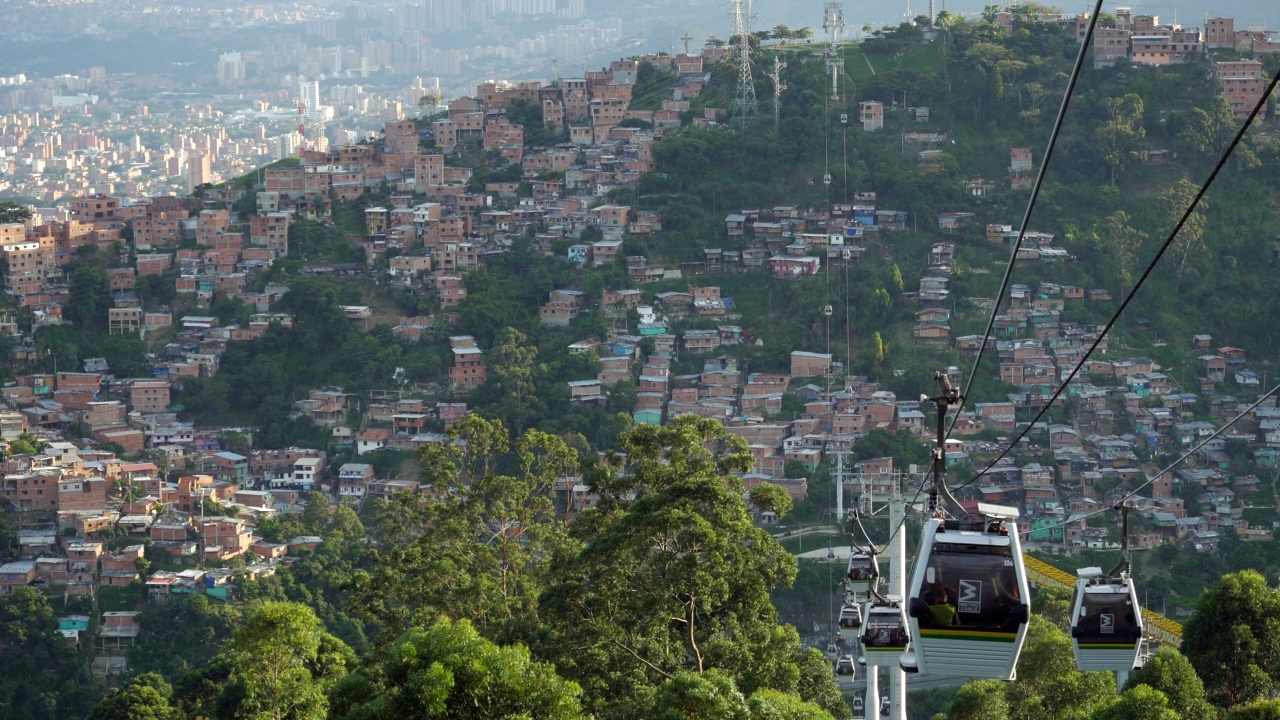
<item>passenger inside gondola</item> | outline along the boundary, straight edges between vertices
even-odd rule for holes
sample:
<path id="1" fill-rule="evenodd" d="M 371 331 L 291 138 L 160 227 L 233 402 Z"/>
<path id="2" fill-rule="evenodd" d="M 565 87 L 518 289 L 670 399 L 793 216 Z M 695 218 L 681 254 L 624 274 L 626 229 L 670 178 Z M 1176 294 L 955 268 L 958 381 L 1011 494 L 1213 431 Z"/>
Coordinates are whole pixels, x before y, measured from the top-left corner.
<path id="1" fill-rule="evenodd" d="M 948 591 L 944 589 L 939 592 L 935 593 L 935 597 L 930 606 L 929 618 L 933 626 L 942 627 L 957 624 L 957 610 Z"/>
<path id="2" fill-rule="evenodd" d="M 853 581 L 862 581 L 871 579 L 872 575 L 872 570 L 870 561 L 864 558 L 858 558 L 856 557 L 851 560 L 848 575 L 849 579 Z"/>
<path id="3" fill-rule="evenodd" d="M 1023 600 L 1020 595 L 1018 579 L 1012 557 L 998 548 L 983 551 L 939 544 L 935 547 L 919 598 L 929 610 L 911 613 L 920 621 L 922 627 L 952 627 L 999 632 L 1015 632 L 1023 617 Z"/>

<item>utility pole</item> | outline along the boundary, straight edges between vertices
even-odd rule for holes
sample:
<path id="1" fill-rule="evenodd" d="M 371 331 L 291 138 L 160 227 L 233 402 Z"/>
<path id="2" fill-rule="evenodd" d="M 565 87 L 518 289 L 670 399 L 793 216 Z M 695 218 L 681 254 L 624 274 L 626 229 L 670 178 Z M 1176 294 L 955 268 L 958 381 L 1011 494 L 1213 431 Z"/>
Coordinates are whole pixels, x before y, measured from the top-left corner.
<path id="1" fill-rule="evenodd" d="M 786 63 L 782 61 L 780 55 L 775 55 L 773 71 L 770 75 L 774 89 L 774 98 L 773 102 L 774 116 L 774 128 L 775 136 L 779 134 L 780 112 L 780 98 L 781 92 L 787 89 L 780 79 L 780 72 L 787 67 Z"/>

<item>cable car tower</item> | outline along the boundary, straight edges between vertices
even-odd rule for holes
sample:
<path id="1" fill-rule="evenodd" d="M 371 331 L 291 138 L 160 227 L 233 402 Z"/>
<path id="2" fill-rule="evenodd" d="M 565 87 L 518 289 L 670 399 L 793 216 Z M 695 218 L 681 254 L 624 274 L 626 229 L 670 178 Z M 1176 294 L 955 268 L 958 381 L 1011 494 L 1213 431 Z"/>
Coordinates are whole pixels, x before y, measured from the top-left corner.
<path id="1" fill-rule="evenodd" d="M 1072 642 L 1077 668 L 1082 671 L 1103 670 L 1116 672 L 1118 686 L 1123 688 L 1130 670 L 1137 670 L 1144 664 L 1143 647 L 1144 624 L 1134 582 L 1130 574 L 1130 555 L 1128 541 L 1128 504 L 1118 505 L 1122 520 L 1121 561 L 1109 572 L 1104 574 L 1098 566 L 1078 569 L 1071 619 Z"/>
<path id="2" fill-rule="evenodd" d="M 903 489 L 910 473 L 896 472 L 872 475 L 846 473 L 846 452 L 836 453 L 836 466 L 833 470 L 837 488 L 837 515 L 845 521 L 852 536 L 850 557 L 840 618 L 840 634 L 847 650 L 852 647 L 858 664 L 865 668 L 865 693 L 855 693 L 853 703 L 854 717 L 875 718 L 906 719 L 907 676 L 898 666 L 899 655 L 906 649 L 907 621 L 902 600 L 905 595 L 906 532 L 905 522 L 908 505 Z M 862 523 L 862 519 L 881 512 L 887 503 L 889 513 L 889 571 L 886 586 L 881 571 L 880 553 L 886 548 L 877 548 Z M 844 492 L 845 485 L 853 485 L 858 493 L 856 505 L 845 511 Z M 889 674 L 889 695 L 882 697 L 878 688 L 881 669 Z"/>
<path id="3" fill-rule="evenodd" d="M 947 410 L 964 402 L 947 373 L 936 373 L 940 394 L 931 399 L 937 410 L 937 435 L 929 500 L 930 518 L 923 529 L 909 588 L 908 612 L 912 647 L 900 656 L 901 669 L 933 676 L 1014 679 L 1018 657 L 1025 640 L 1030 612 L 1028 583 L 1016 525 L 1017 509 L 978 503 L 976 517 L 958 503 L 945 485 Z M 951 518 L 942 504 L 950 505 Z"/>

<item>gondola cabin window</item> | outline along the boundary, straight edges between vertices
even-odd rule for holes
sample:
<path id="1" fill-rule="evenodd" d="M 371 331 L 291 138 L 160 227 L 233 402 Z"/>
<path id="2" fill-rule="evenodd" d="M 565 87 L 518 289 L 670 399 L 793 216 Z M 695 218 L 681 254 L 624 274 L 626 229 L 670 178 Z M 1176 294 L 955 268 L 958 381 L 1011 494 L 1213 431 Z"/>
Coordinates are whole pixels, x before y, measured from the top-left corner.
<path id="1" fill-rule="evenodd" d="M 906 645 L 906 631 L 899 614 L 885 615 L 878 614 L 873 611 L 867 619 L 867 624 L 863 636 L 863 644 L 869 648 L 899 648 Z"/>
<path id="2" fill-rule="evenodd" d="M 1017 632 L 1019 623 L 1015 610 L 1024 602 L 1020 595 L 1014 558 L 1010 547 L 959 545 L 938 542 L 933 548 L 920 597 L 929 607 L 928 616 L 919 619 L 922 628 L 947 628 L 997 632 Z"/>
<path id="3" fill-rule="evenodd" d="M 1132 644 L 1139 633 L 1135 611 L 1127 591 L 1118 592 L 1086 592 L 1083 599 L 1083 606 L 1073 633 L 1079 643 Z"/>
<path id="4" fill-rule="evenodd" d="M 872 566 L 871 559 L 865 556 L 861 557 L 856 556 L 850 559 L 848 575 L 850 580 L 869 580 L 872 576 Z"/>

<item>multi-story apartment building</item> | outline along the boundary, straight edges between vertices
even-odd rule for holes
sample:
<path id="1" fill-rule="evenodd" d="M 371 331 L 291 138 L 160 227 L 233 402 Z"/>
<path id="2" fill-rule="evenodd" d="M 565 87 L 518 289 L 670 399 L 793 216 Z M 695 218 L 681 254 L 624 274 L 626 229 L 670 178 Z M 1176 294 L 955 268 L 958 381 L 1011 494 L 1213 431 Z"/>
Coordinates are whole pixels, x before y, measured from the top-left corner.
<path id="1" fill-rule="evenodd" d="M 1267 80 L 1264 75 L 1262 63 L 1256 60 L 1215 62 L 1215 74 L 1219 82 L 1223 96 L 1231 107 L 1234 115 L 1238 120 L 1248 116 L 1266 88 Z"/>

